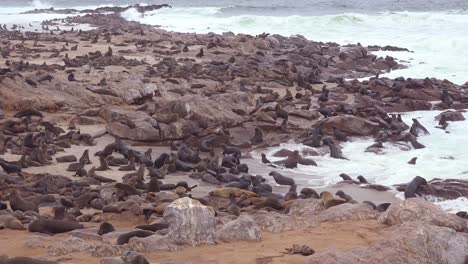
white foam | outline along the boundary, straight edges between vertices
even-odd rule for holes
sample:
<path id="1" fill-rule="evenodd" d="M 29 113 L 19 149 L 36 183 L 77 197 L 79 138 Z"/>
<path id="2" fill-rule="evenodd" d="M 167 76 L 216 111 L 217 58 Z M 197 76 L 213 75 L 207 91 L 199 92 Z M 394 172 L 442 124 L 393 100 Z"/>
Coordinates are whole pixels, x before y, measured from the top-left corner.
<path id="1" fill-rule="evenodd" d="M 446 211 L 451 213 L 455 213 L 459 211 L 468 211 L 468 197 L 459 197 L 459 198 L 452 200 L 434 200 L 434 203 L 442 208 Z"/>

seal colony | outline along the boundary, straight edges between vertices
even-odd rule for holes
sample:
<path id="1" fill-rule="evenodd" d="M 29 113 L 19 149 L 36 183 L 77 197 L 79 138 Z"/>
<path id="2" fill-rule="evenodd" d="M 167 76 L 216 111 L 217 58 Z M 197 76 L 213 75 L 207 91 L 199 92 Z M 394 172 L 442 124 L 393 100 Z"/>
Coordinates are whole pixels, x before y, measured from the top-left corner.
<path id="1" fill-rule="evenodd" d="M 287 170 L 301 166 L 322 166 L 312 157 L 329 154 L 331 158 L 353 160 L 342 153 L 340 144 L 358 136 L 371 136 L 376 140 L 366 151 L 377 153 L 391 143 L 417 149 L 426 147 L 417 140 L 430 132 L 415 118 L 411 126 L 401 120 L 401 112 L 433 109 L 448 110 L 438 117 L 440 129 L 446 129 L 452 122 L 465 120 L 460 110 L 468 107 L 467 85 L 459 86 L 444 80 L 429 79 L 380 78 L 378 74 L 403 67 L 393 57 L 379 58 L 360 45 L 339 46 L 335 43 L 314 42 L 299 36 L 286 37 L 264 33 L 257 36 L 227 33 L 221 35 L 172 33 L 122 19 L 118 13 L 124 10 L 103 8 L 75 17 L 43 22 L 44 32 L 23 32 L 2 27 L 0 82 L 0 226 L 0 232 L 25 232 L 32 241 L 24 245 L 24 249 L 45 248 L 40 255 L 16 256 L 0 250 L 2 263 L 77 263 L 81 253 L 105 263 L 148 263 L 153 260 L 172 261 L 149 252 L 174 250 L 189 251 L 185 246 L 240 241 L 259 241 L 278 233 L 320 229 L 324 226 L 358 225 L 364 221 L 382 232 L 377 239 L 363 239 L 364 253 L 355 247 L 332 248 L 334 241 L 325 246 L 292 243 L 281 245 L 282 249 L 265 256 L 271 259 L 278 257 L 299 263 L 325 263 L 338 256 L 347 260 L 360 256 L 377 260 L 382 252 L 388 263 L 400 263 L 410 259 L 417 262 L 463 263 L 468 252 L 467 213 L 447 214 L 424 198 L 454 199 L 468 196 L 468 181 L 425 179 L 423 174 L 406 184 L 387 186 L 374 184 L 361 175 L 354 179 L 345 172 L 335 176 L 344 180 L 337 185 L 321 190 L 299 183 Z M 260 151 L 290 140 L 312 147 L 309 151 L 280 150 L 272 156 L 282 158 L 272 163 L 264 153 L 259 160 L 251 159 L 251 150 Z M 450 236 L 450 240 L 434 240 L 432 247 L 417 248 L 426 242 L 407 246 L 396 242 L 407 235 L 419 241 L 418 231 L 437 237 Z M 92 30 L 60 30 L 61 25 L 76 27 L 84 23 L 92 25 Z M 391 187 L 404 192 L 406 200 L 397 200 L 388 191 Z M 70 15 L 70 10 L 31 10 L 35 13 L 52 12 Z M 164 6 L 138 7 L 138 11 L 144 13 Z M 399 218 L 400 211 L 410 212 L 413 217 Z M 370 77 L 370 81 L 358 81 L 353 78 Z M 417 167 L 417 156 L 409 162 Z M 63 260 L 63 255 L 72 256 L 70 261 Z M 252 259 L 260 263 L 266 259 Z"/>

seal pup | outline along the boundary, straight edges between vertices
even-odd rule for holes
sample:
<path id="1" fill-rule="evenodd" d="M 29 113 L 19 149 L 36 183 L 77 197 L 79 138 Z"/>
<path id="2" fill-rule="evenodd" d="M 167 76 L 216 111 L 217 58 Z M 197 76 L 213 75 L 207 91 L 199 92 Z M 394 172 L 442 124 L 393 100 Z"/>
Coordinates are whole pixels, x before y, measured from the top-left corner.
<path id="1" fill-rule="evenodd" d="M 202 58 L 204 56 L 204 52 L 203 48 L 200 48 L 199 52 L 196 54 L 197 59 L 198 58 Z"/>
<path id="2" fill-rule="evenodd" d="M 100 165 L 97 169 L 96 167 L 96 171 L 104 171 L 109 170 L 111 169 L 108 164 L 106 159 L 103 157 L 101 156 L 99 157 Z"/>
<path id="3" fill-rule="evenodd" d="M 268 174 L 273 177 L 276 183 L 280 185 L 295 185 L 295 180 L 289 177 L 284 176 L 277 172 L 273 171 Z"/>
<path id="4" fill-rule="evenodd" d="M 79 160 L 81 162 L 85 164 L 91 164 L 91 162 L 89 156 L 89 151 L 87 148 L 83 153 Z"/>
<path id="5" fill-rule="evenodd" d="M 130 158 L 129 163 L 128 165 L 122 166 L 117 170 L 121 171 L 134 171 L 136 170 L 135 163 L 135 158 L 131 157 L 133 158 Z"/>
<path id="6" fill-rule="evenodd" d="M 345 203 L 347 201 L 341 198 L 337 197 L 331 193 L 326 191 L 320 193 L 320 197 L 322 201 L 322 203 L 325 207 L 327 209 L 334 206 Z"/>
<path id="7" fill-rule="evenodd" d="M 256 127 L 255 129 L 253 138 L 250 140 L 253 145 L 257 145 L 263 142 L 263 132 L 260 128 Z"/>
<path id="8" fill-rule="evenodd" d="M 283 109 L 282 108 L 280 104 L 278 102 L 275 107 L 275 112 L 278 118 L 279 117 L 284 119 L 288 119 L 288 112 Z"/>
<path id="9" fill-rule="evenodd" d="M 7 228 L 5 229 L 20 230 L 24 230 L 26 229 L 20 221 L 15 217 L 11 215 L 0 215 L 0 229 Z"/>
<path id="10" fill-rule="evenodd" d="M 115 230 L 114 226 L 110 223 L 106 222 L 104 222 L 99 226 L 98 235 L 100 235 L 101 236 L 108 233 L 112 232 L 116 231 Z"/>
<path id="11" fill-rule="evenodd" d="M 156 177 L 151 177 L 151 178 L 147 186 L 147 192 L 160 192 L 160 188 L 158 178 Z"/>
<path id="12" fill-rule="evenodd" d="M 78 229 L 82 229 L 83 225 L 79 224 L 78 222 L 72 221 L 57 220 L 49 219 L 37 219 L 29 224 L 27 229 L 31 232 L 36 232 L 48 234 L 50 235 L 54 234 L 63 233 Z"/>

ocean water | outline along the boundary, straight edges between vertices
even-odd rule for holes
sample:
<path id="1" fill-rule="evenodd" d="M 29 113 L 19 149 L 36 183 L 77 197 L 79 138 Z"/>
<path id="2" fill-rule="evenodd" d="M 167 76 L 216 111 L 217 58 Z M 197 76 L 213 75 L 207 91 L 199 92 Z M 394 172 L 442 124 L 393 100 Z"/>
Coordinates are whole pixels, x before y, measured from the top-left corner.
<path id="1" fill-rule="evenodd" d="M 312 40 L 336 42 L 340 44 L 359 43 L 366 45 L 392 45 L 407 48 L 413 52 L 375 52 L 379 56 L 391 55 L 410 67 L 385 74 L 390 77 L 410 77 L 417 78 L 434 77 L 462 84 L 468 81 L 468 0 L 280 0 L 241 0 L 237 1 L 221 0 L 170 0 L 166 1 L 134 0 L 82 0 L 78 2 L 66 0 L 0 0 L 0 25 L 18 23 L 39 28 L 42 20 L 65 16 L 49 14 L 21 15 L 21 12 L 37 8 L 94 8 L 100 6 L 136 4 L 171 4 L 174 8 L 167 8 L 147 13 L 143 15 L 131 9 L 121 14 L 125 19 L 162 27 L 169 31 L 205 33 L 210 32 L 220 33 L 230 31 L 237 33 L 257 34 L 265 32 L 281 34 L 286 36 L 300 34 Z M 427 127 L 431 134 L 420 138 L 420 142 L 425 145 L 426 149 L 404 151 L 395 146 L 387 146 L 385 155 L 378 155 L 364 152 L 365 148 L 373 143 L 371 139 L 354 139 L 350 142 L 343 144 L 343 152 L 351 161 L 338 160 L 327 157 L 313 157 L 320 166 L 312 168 L 301 166 L 296 171 L 316 176 L 308 179 L 310 186 L 324 186 L 335 183 L 341 179 L 337 176 L 343 172 L 353 176 L 364 175 L 370 182 L 389 185 L 406 182 L 419 175 L 427 179 L 438 178 L 453 178 L 468 179 L 468 156 L 467 139 L 468 126 L 466 122 L 452 122 L 447 130 L 450 134 L 435 128 L 437 122 L 433 120 L 438 111 L 405 113 L 404 118 L 411 125 L 411 118 L 417 118 Z M 437 201 L 438 204 L 450 211 L 461 210 L 468 210 L 468 197 L 452 201 Z M 416 166 L 406 164 L 412 157 L 419 157 Z M 304 146 L 286 143 L 283 147 L 298 149 Z M 266 154 L 272 154 L 276 149 L 269 149 Z M 254 157 L 259 157 L 259 153 L 253 152 Z"/>

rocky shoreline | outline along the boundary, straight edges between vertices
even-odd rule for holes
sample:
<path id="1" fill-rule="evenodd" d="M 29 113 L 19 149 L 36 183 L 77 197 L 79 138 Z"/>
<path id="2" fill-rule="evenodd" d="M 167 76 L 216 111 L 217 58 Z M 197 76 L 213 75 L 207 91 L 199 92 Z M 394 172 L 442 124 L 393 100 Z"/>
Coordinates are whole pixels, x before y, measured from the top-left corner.
<path id="1" fill-rule="evenodd" d="M 460 86 L 445 80 L 378 77 L 383 73 L 404 67 L 391 57 L 376 57 L 371 50 L 405 50 L 389 46 L 381 47 L 315 42 L 299 36 L 224 34 L 194 34 L 170 32 L 123 19 L 119 13 L 129 8 L 102 8 L 79 16 L 43 22 L 43 33 L 0 29 L 0 162 L 0 240 L 4 244 L 18 235 L 18 241 L 0 249 L 2 263 L 97 263 L 192 263 L 363 263 L 465 263 L 468 259 L 468 217 L 466 212 L 447 213 L 423 198 L 455 199 L 468 196 L 468 181 L 415 178 L 412 182 L 394 186 L 384 186 L 369 182 L 363 177 L 353 179 L 344 172 L 338 185 L 323 189 L 313 188 L 298 182 L 286 168 L 318 165 L 313 156 L 326 155 L 338 159 L 353 159 L 342 154 L 340 144 L 355 137 L 373 137 L 376 142 L 365 150 L 376 154 L 389 145 L 408 149 L 425 148 L 418 140 L 428 130 L 416 120 L 411 125 L 402 121 L 399 113 L 420 110 L 447 110 L 436 118 L 444 131 L 453 122 L 464 122 L 463 111 L 468 108 L 467 84 Z M 283 160 L 270 162 L 266 156 L 261 161 L 252 158 L 250 153 L 292 141 L 307 147 L 301 152 L 282 149 L 273 155 Z M 30 11 L 74 14 L 78 11 L 49 9 Z M 224 254 L 238 247 L 245 259 Z M 396 199 L 390 188 L 405 192 L 405 200 Z M 135 7 L 141 13 L 165 7 L 161 6 Z M 268 244 L 265 255 L 258 255 L 263 242 Z M 84 23 L 95 28 L 87 31 L 77 29 Z M 328 233 L 334 233 L 335 240 L 325 240 Z M 283 234 L 291 235 L 281 245 Z M 364 77 L 372 77 L 366 81 L 355 80 Z M 352 237 L 356 231 L 361 237 Z"/>

